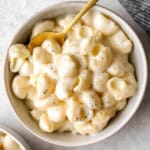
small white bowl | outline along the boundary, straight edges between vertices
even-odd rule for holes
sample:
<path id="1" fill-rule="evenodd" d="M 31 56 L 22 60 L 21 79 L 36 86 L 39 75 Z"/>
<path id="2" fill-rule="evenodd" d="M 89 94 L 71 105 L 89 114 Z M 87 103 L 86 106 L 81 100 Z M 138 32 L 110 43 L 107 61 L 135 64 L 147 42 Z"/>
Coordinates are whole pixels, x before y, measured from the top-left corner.
<path id="1" fill-rule="evenodd" d="M 81 146 L 91 144 L 100 141 L 104 140 L 112 135 L 120 129 L 129 121 L 136 111 L 140 104 L 142 100 L 145 90 L 147 82 L 147 63 L 144 51 L 142 44 L 136 34 L 130 26 L 120 17 L 113 12 L 103 7 L 96 5 L 93 9 L 97 10 L 110 17 L 118 23 L 121 27 L 127 34 L 134 44 L 134 49 L 132 53 L 131 59 L 135 66 L 136 70 L 136 74 L 138 82 L 138 90 L 135 96 L 130 99 L 126 108 L 113 119 L 108 125 L 105 129 L 95 135 L 89 136 L 74 135 L 70 133 L 53 133 L 49 134 L 42 132 L 39 128 L 38 124 L 30 117 L 29 112 L 26 108 L 24 104 L 14 96 L 11 90 L 11 83 L 13 75 L 9 70 L 8 53 L 8 49 L 6 56 L 4 70 L 4 79 L 6 90 L 8 96 L 13 109 L 18 118 L 23 125 L 32 133 L 41 139 L 50 143 L 63 146 Z M 85 3 L 83 2 L 62 2 L 50 6 L 38 13 L 30 19 L 21 27 L 13 38 L 11 42 L 8 47 L 9 48 L 12 44 L 26 41 L 27 37 L 28 38 L 32 28 L 35 23 L 44 19 L 57 17 L 57 16 L 70 14 L 71 13 L 77 13 L 82 8 Z"/>
<path id="2" fill-rule="evenodd" d="M 31 148 L 29 146 L 18 134 L 7 127 L 6 126 L 0 125 L 0 132 L 8 135 L 11 137 L 12 137 L 13 140 L 20 146 L 21 150 L 31 150 Z"/>

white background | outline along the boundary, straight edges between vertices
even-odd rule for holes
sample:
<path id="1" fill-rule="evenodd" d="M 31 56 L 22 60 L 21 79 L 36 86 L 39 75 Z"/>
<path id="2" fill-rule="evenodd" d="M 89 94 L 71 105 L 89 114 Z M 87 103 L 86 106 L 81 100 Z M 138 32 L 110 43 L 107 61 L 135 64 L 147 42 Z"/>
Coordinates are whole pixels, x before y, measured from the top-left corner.
<path id="1" fill-rule="evenodd" d="M 0 0 L 0 66 L 1 64 L 0 73 L 0 124 L 4 124 L 13 129 L 22 135 L 31 146 L 33 150 L 72 150 L 70 149 L 79 150 L 100 150 L 98 149 L 105 150 L 149 150 L 150 144 L 150 93 L 149 91 L 150 87 L 147 88 L 147 91 L 140 107 L 134 116 L 124 128 L 111 137 L 99 143 L 84 147 L 72 148 L 61 147 L 46 143 L 37 138 L 27 131 L 18 121 L 12 111 L 8 100 L 4 92 L 3 81 L 2 75 L 3 69 L 2 63 L 4 60 L 4 53 L 9 42 L 12 37 L 17 29 L 21 25 L 29 18 L 38 11 L 51 4 L 63 0 Z M 101 0 L 101 5 L 105 6 L 113 10 L 123 17 L 136 31 L 140 37 L 143 42 L 147 56 L 148 56 L 150 60 L 150 44 L 149 46 L 150 41 L 143 30 L 137 26 L 132 19 L 123 8 L 122 8 L 117 0 Z"/>

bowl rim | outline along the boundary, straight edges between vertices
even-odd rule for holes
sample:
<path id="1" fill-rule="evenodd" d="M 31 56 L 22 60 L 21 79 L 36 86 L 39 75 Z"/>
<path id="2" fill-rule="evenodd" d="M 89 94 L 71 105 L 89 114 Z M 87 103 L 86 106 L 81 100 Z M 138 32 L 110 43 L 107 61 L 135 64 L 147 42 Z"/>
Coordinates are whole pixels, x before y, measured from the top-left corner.
<path id="1" fill-rule="evenodd" d="M 11 136 L 12 139 L 19 145 L 22 150 L 31 150 L 31 149 L 24 139 L 17 133 L 15 133 L 17 132 L 9 128 L 5 125 L 0 125 L 0 132 L 1 132 L 10 136 Z"/>
<path id="2" fill-rule="evenodd" d="M 11 108 L 17 119 L 30 133 L 42 140 L 48 143 L 57 145 L 62 146 L 73 147 L 84 146 L 96 143 L 97 142 L 103 141 L 103 140 L 108 138 L 112 136 L 113 134 L 117 133 L 120 129 L 124 127 L 134 115 L 143 100 L 143 98 L 145 94 L 146 89 L 148 80 L 148 67 L 147 58 L 144 49 L 143 45 L 139 37 L 134 30 L 130 24 L 122 17 L 119 14 L 108 8 L 100 5 L 101 4 L 96 4 L 95 6 L 110 13 L 125 23 L 131 30 L 140 45 L 141 49 L 142 49 L 141 52 L 143 56 L 143 62 L 145 65 L 145 77 L 143 83 L 143 88 L 139 96 L 140 97 L 138 102 L 136 104 L 135 109 L 131 110 L 129 115 L 115 128 L 110 132 L 103 136 L 103 137 L 90 140 L 91 141 L 86 142 L 74 143 L 76 144 L 64 142 L 53 140 L 49 140 L 41 136 L 37 133 L 33 131 L 32 130 L 28 125 L 24 123 L 24 122 L 20 117 L 20 116 L 16 111 L 10 97 L 8 93 L 8 90 L 6 85 L 6 81 L 7 79 L 5 75 L 6 73 L 6 69 L 5 71 L 8 54 L 8 50 L 16 36 L 23 27 L 28 24 L 29 21 L 38 16 L 45 11 L 48 11 L 49 8 L 57 6 L 61 4 L 70 4 L 74 3 L 76 4 L 80 4 L 82 5 L 87 3 L 84 1 L 77 0 L 77 1 L 72 0 L 70 1 L 61 1 L 52 3 L 45 7 L 40 10 L 30 17 L 20 26 L 12 37 L 9 43 L 7 48 L 6 48 L 4 61 L 3 68 L 3 84 L 5 88 L 5 92 L 7 96 L 7 98 L 11 106 Z"/>

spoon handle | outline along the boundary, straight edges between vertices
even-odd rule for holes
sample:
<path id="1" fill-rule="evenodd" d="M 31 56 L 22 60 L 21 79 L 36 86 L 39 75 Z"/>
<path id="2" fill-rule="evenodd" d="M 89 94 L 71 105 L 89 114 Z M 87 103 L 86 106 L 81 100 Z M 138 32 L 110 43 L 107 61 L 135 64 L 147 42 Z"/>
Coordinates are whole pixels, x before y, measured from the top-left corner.
<path id="1" fill-rule="evenodd" d="M 81 10 L 75 17 L 68 26 L 67 28 L 63 30 L 63 33 L 66 34 L 78 21 L 78 19 L 79 21 L 81 17 L 92 7 L 96 4 L 96 2 L 100 1 L 98 0 L 89 0 L 88 2 Z"/>

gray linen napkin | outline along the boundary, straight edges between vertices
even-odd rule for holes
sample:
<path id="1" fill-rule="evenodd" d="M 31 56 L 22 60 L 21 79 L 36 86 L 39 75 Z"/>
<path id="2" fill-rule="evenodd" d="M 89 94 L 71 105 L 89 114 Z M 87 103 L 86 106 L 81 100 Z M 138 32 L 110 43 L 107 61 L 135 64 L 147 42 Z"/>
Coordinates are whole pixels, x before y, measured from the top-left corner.
<path id="1" fill-rule="evenodd" d="M 119 0 L 123 7 L 127 8 L 126 9 L 129 13 L 134 19 L 137 23 L 141 25 L 150 36 L 150 0 Z"/>

